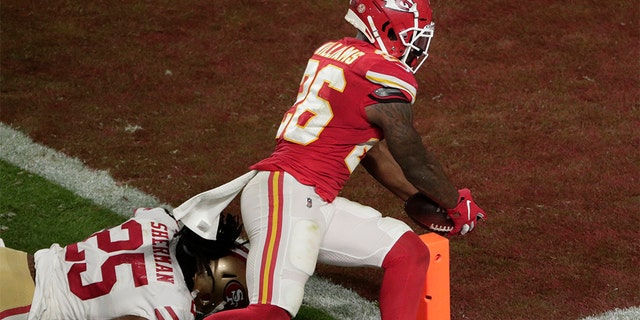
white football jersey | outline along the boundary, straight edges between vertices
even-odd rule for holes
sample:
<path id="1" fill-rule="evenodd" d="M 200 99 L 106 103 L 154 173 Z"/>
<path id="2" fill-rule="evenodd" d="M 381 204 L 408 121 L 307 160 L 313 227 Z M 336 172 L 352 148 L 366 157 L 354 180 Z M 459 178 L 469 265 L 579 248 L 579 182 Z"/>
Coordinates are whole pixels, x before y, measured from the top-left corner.
<path id="1" fill-rule="evenodd" d="M 62 247 L 55 243 L 48 249 L 39 250 L 35 253 L 36 269 L 36 289 L 28 319 L 109 319 L 126 315 L 134 315 L 150 319 L 195 319 L 195 310 L 192 298 L 183 278 L 175 253 L 176 241 L 171 241 L 179 228 L 178 223 L 161 208 L 135 210 L 135 216 L 119 226 L 97 232 L 81 242 Z"/>

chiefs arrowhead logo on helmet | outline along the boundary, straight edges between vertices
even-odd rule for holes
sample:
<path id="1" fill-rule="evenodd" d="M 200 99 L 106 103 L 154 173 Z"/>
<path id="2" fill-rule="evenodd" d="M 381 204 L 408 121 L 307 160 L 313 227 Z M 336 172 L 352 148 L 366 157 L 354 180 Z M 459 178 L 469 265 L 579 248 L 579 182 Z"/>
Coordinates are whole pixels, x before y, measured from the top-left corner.
<path id="1" fill-rule="evenodd" d="M 386 0 L 386 2 L 385 7 L 391 9 L 403 12 L 412 12 L 416 11 L 415 4 L 412 0 Z"/>

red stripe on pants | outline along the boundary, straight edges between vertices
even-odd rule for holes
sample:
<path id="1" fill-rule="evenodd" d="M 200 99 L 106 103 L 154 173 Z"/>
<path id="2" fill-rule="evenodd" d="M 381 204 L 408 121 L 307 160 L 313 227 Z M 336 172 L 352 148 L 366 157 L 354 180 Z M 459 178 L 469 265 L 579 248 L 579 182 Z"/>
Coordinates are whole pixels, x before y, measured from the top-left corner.
<path id="1" fill-rule="evenodd" d="M 271 172 L 269 178 L 269 187 L 268 191 L 269 199 L 269 210 L 267 232 L 264 249 L 262 255 L 259 296 L 258 301 L 262 304 L 267 304 L 271 303 L 273 291 L 273 281 L 274 273 L 277 261 L 278 249 L 281 237 L 282 227 L 282 217 L 283 213 L 282 204 L 283 201 L 282 196 L 283 172 Z"/>

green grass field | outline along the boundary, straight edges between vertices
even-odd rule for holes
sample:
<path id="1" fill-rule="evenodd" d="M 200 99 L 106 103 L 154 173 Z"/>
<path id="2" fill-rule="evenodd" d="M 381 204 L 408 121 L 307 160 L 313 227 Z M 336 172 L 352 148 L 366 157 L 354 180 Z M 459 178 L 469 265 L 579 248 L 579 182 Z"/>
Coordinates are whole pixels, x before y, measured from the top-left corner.
<path id="1" fill-rule="evenodd" d="M 111 211 L 97 205 L 90 200 L 81 198 L 72 192 L 57 185 L 37 175 L 19 168 L 4 161 L 0 161 L 0 216 L 1 236 L 8 247 L 32 253 L 39 249 L 47 248 L 54 242 L 63 245 L 81 241 L 96 231 L 122 223 L 126 218 Z"/>

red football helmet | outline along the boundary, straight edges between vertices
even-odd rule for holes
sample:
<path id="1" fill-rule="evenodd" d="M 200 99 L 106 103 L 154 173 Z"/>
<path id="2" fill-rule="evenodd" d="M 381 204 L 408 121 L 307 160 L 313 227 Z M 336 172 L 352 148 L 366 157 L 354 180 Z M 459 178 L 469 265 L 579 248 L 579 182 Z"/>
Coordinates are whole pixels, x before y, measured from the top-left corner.
<path id="1" fill-rule="evenodd" d="M 434 24 L 432 20 L 432 12 L 428 0 L 351 0 L 345 19 L 365 35 L 369 41 L 382 51 L 397 58 L 414 72 L 415 74 L 427 57 L 430 42 L 434 32 Z"/>

